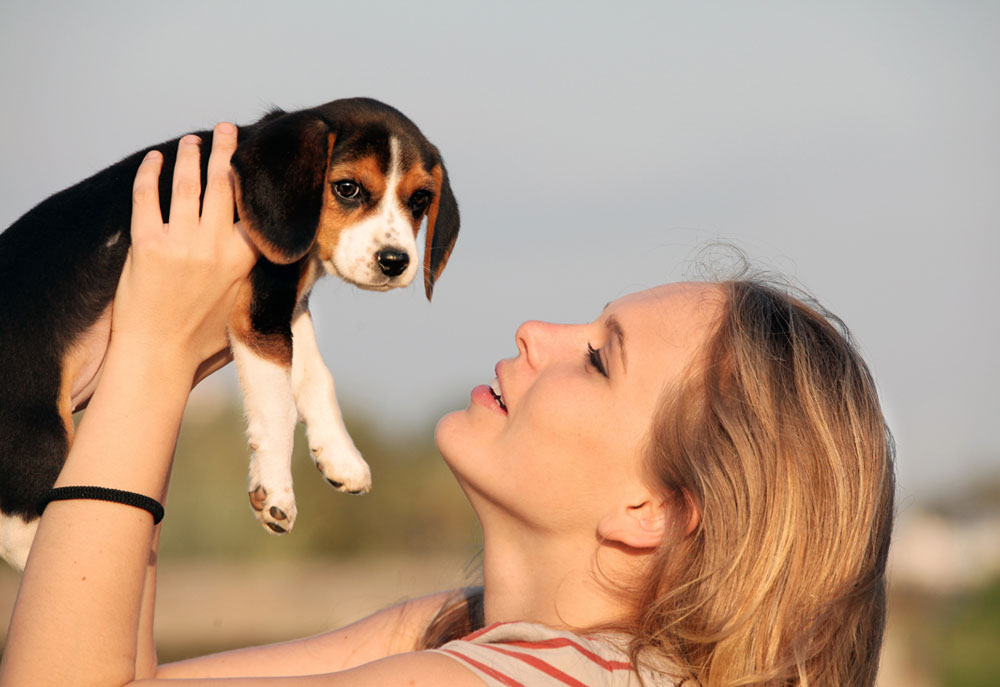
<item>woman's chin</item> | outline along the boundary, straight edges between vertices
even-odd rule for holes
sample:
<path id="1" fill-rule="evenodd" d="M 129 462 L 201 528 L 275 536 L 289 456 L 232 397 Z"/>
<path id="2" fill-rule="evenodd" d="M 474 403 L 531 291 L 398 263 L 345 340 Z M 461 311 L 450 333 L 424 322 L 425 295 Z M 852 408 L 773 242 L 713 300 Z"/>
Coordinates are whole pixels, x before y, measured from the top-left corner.
<path id="1" fill-rule="evenodd" d="M 437 447 L 443 458 L 448 462 L 448 456 L 455 447 L 455 442 L 461 434 L 461 427 L 465 410 L 457 410 L 446 414 L 437 422 L 434 432 L 434 440 Z"/>
<path id="2" fill-rule="evenodd" d="M 439 420 L 435 428 L 434 437 L 435 443 L 445 463 L 460 482 L 489 471 L 488 465 L 493 462 L 483 455 L 490 443 L 490 437 L 477 422 L 478 418 L 475 413 L 470 413 L 470 408 L 449 413 Z"/>

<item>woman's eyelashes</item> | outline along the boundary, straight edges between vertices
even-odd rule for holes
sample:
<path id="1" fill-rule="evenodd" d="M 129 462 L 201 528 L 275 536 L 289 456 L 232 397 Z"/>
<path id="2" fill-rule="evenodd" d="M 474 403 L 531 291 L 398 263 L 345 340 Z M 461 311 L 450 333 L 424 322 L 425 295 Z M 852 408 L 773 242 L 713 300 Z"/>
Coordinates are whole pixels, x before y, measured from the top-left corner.
<path id="1" fill-rule="evenodd" d="M 605 377 L 609 377 L 605 364 L 600 355 L 600 351 L 596 349 L 589 343 L 587 345 L 587 362 L 595 368 L 599 373 Z"/>

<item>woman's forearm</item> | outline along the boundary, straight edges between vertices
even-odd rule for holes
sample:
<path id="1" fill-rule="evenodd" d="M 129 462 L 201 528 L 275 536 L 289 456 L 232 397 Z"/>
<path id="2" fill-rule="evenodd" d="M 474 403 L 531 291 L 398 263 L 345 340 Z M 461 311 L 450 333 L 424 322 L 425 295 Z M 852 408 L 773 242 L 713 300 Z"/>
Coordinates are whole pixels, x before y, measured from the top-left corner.
<path id="1" fill-rule="evenodd" d="M 56 685 L 121 685 L 133 679 L 136 664 L 139 611 L 153 537 L 152 517 L 144 510 L 120 504 L 88 500 L 55 501 L 45 509 L 19 591 L 0 675 L 2 687 Z M 165 489 L 177 433 L 194 371 L 165 357 L 128 350 L 115 352 L 113 343 L 100 381 L 56 486 L 78 485 L 112 487 L 160 498 Z"/>
<path id="2" fill-rule="evenodd" d="M 452 596 L 454 592 L 440 592 L 404 602 L 378 612 L 345 627 L 310 637 L 269 645 L 234 650 L 160 666 L 156 673 L 157 677 L 169 679 L 188 678 L 221 678 L 263 676 L 288 676 L 333 673 L 398 654 L 414 651 L 423 632 L 433 617 Z"/>
<path id="3" fill-rule="evenodd" d="M 137 679 L 147 678 L 155 675 L 158 663 L 154 635 L 154 615 L 156 598 L 157 570 L 159 542 L 162 525 L 157 525 L 154 530 L 151 546 L 147 563 L 140 603 L 137 648 L 136 667 L 135 674 Z M 160 499 L 161 504 L 166 502 L 166 489 Z"/>

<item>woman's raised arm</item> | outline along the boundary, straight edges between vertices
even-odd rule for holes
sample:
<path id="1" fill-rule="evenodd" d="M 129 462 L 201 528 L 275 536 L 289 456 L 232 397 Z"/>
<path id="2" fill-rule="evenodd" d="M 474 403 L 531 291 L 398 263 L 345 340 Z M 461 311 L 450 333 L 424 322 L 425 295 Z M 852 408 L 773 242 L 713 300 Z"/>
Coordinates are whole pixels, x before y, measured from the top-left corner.
<path id="1" fill-rule="evenodd" d="M 157 186 L 163 156 L 151 152 L 139 167 L 134 188 L 132 243 L 113 306 L 112 334 L 102 375 L 56 486 L 94 486 L 115 488 L 159 498 L 165 490 L 182 413 L 199 365 L 226 347 L 226 322 L 240 285 L 257 257 L 233 221 L 233 193 L 228 161 L 236 145 L 236 128 L 229 123 L 217 126 L 203 209 L 199 214 L 200 179 L 198 138 L 186 136 L 179 144 L 168 225 L 162 223 Z M 54 501 L 44 512 L 21 584 L 0 669 L 2 687 L 58 685 L 122 685 L 134 678 L 141 595 L 153 537 L 153 521 L 148 512 L 121 504 L 89 500 Z"/>
<path id="2" fill-rule="evenodd" d="M 345 627 L 306 638 L 209 655 L 162 666 L 156 672 L 156 677 L 167 678 L 278 676 L 305 675 L 341 671 L 393 655 L 412 651 L 428 623 L 450 596 L 451 592 L 441 592 L 404 602 L 376 613 Z"/>

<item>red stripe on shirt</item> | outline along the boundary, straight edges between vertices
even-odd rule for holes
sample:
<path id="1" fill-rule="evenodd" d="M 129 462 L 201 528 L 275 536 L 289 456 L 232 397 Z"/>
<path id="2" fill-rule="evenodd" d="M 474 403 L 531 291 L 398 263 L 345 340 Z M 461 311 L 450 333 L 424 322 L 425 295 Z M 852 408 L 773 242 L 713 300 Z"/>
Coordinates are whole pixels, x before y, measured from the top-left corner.
<path id="1" fill-rule="evenodd" d="M 471 641 L 476 639 L 486 633 L 506 623 L 500 622 L 496 622 L 460 638 L 463 641 Z"/>
<path id="2" fill-rule="evenodd" d="M 503 684 L 509 687 L 526 687 L 523 684 L 485 664 L 484 664 L 461 653 L 450 649 L 442 649 L 440 650 L 452 655 L 466 662 L 477 669 L 499 681 Z"/>
<path id="3" fill-rule="evenodd" d="M 570 687 L 589 687 L 583 683 L 548 663 L 535 656 L 505 649 L 496 644 L 484 644 L 483 647 L 518 659 L 544 673 Z"/>
<path id="4" fill-rule="evenodd" d="M 530 649 L 543 649 L 571 647 L 596 664 L 609 671 L 620 670 L 633 670 L 629 662 L 607 660 L 571 639 L 563 637 L 552 638 L 552 639 L 536 641 L 517 641 L 501 642 L 507 645 Z"/>

